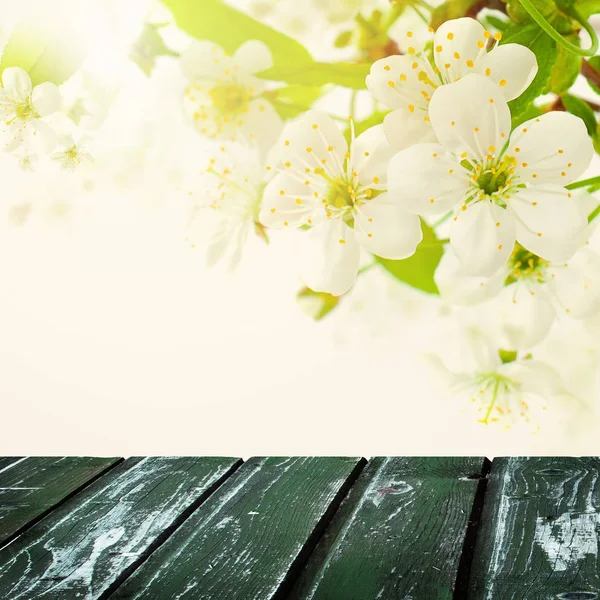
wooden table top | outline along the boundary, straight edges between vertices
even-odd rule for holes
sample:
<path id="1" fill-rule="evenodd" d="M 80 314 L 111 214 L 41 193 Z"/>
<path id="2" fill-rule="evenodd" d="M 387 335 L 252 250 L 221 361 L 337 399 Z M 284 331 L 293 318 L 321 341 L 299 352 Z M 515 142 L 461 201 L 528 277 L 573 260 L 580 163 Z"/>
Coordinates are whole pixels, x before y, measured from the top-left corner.
<path id="1" fill-rule="evenodd" d="M 497 458 L 492 463 L 481 457 L 384 457 L 371 459 L 340 457 L 276 457 L 241 459 L 218 457 L 91 458 L 87 457 L 41 458 L 0 458 L 0 600 L 128 600 L 569 600 L 600 600 L 600 458 Z"/>

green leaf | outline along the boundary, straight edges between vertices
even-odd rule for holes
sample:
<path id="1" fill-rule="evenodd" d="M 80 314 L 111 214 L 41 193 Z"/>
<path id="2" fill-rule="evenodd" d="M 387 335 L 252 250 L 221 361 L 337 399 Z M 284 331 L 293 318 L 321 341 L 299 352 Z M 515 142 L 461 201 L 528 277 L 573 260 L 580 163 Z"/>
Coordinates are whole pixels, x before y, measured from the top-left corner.
<path id="1" fill-rule="evenodd" d="M 4 49 L 0 63 L 0 73 L 9 67 L 20 67 L 28 73 L 34 86 L 44 82 L 50 82 L 59 85 L 66 81 L 77 69 L 83 61 L 86 53 L 82 33 L 67 25 L 59 29 L 53 28 L 34 20 L 20 22 L 14 29 Z"/>
<path id="2" fill-rule="evenodd" d="M 277 89 L 265 92 L 264 95 L 274 107 L 283 119 L 289 119 L 295 117 L 309 109 L 322 92 L 322 87 L 309 87 L 301 85 L 291 85 Z"/>
<path id="3" fill-rule="evenodd" d="M 513 118 L 511 124 L 513 130 L 520 125 L 525 122 L 529 120 L 541 116 L 545 111 L 541 108 L 532 104 L 529 107 L 519 114 L 517 118 Z"/>
<path id="4" fill-rule="evenodd" d="M 173 51 L 166 46 L 159 31 L 160 28 L 165 26 L 165 24 L 149 23 L 145 23 L 141 34 L 137 41 L 132 47 L 129 56 L 142 70 L 149 77 L 155 65 L 157 56 L 179 56 L 179 53 Z"/>
<path id="5" fill-rule="evenodd" d="M 548 85 L 548 90 L 558 95 L 561 95 L 568 91 L 574 83 L 581 70 L 582 58 L 561 45 L 557 45 L 557 57 L 552 70 Z M 575 44 L 579 44 L 579 37 L 576 33 L 568 36 L 565 36 L 567 40 Z"/>
<path id="6" fill-rule="evenodd" d="M 320 320 L 336 308 L 341 298 L 324 292 L 316 292 L 309 288 L 305 287 L 298 292 L 297 299 L 303 312 L 315 320 Z"/>
<path id="7" fill-rule="evenodd" d="M 358 137 L 362 133 L 371 127 L 378 125 L 382 123 L 384 118 L 390 111 L 376 111 L 365 119 L 358 121 L 354 121 L 354 128 L 355 136 Z M 344 133 L 347 139 L 350 139 L 350 128 L 348 127 Z"/>
<path id="8" fill-rule="evenodd" d="M 470 9 L 477 4 L 479 0 L 448 0 L 437 7 L 432 11 L 430 24 L 433 29 L 436 29 L 446 21 L 466 16 Z"/>
<path id="9" fill-rule="evenodd" d="M 506 4 L 507 13 L 514 22 L 520 24 L 533 22 L 532 18 L 527 11 L 522 5 L 519 0 L 508 0 Z M 547 20 L 552 21 L 558 13 L 557 6 L 553 0 L 535 0 L 535 5 L 538 10 Z"/>
<path id="10" fill-rule="evenodd" d="M 501 44 L 516 43 L 526 46 L 536 55 L 538 70 L 536 76 L 528 88 L 516 99 L 509 103 L 513 120 L 517 121 L 531 106 L 535 99 L 547 91 L 549 82 L 557 55 L 557 45 L 535 22 L 525 25 L 512 25 L 503 36 Z"/>
<path id="11" fill-rule="evenodd" d="M 582 119 L 584 122 L 590 136 L 595 137 L 598 125 L 596 120 L 595 113 L 587 103 L 581 99 L 567 94 L 562 96 L 562 102 L 568 112 Z"/>
<path id="12" fill-rule="evenodd" d="M 375 258 L 386 270 L 398 280 L 418 289 L 431 294 L 440 294 L 434 280 L 434 274 L 443 254 L 443 245 L 432 229 L 422 220 L 423 240 L 414 255 L 404 260 L 393 260 L 376 257 Z"/>
<path id="13" fill-rule="evenodd" d="M 164 4 L 171 10 L 176 23 L 181 29 L 196 38 L 212 41 L 223 47 L 226 52 L 233 53 L 240 45 L 248 40 L 259 40 L 265 43 L 270 49 L 273 55 L 274 64 L 275 68 L 291 67 L 308 64 L 314 61 L 305 47 L 297 41 L 280 32 L 273 29 L 218 0 L 163 0 Z"/>
<path id="14" fill-rule="evenodd" d="M 577 9 L 579 13 L 583 18 L 587 18 L 591 15 L 600 13 L 600 0 L 578 0 L 577 5 Z"/>
<path id="15" fill-rule="evenodd" d="M 274 67 L 258 74 L 262 78 L 302 85 L 313 86 L 321 86 L 327 84 L 332 84 L 355 89 L 366 89 L 365 81 L 370 69 L 370 65 L 366 63 L 325 63 L 313 62 L 297 66 L 289 67 Z"/>

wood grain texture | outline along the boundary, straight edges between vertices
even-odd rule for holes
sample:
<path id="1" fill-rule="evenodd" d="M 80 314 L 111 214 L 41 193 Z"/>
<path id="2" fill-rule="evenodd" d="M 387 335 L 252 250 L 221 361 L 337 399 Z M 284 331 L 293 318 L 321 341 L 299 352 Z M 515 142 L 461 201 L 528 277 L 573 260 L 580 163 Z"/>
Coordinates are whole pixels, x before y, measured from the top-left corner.
<path id="1" fill-rule="evenodd" d="M 484 462 L 484 458 L 375 458 L 370 462 L 331 523 L 290 596 L 290 600 L 452 600 L 467 527 Z"/>
<path id="2" fill-rule="evenodd" d="M 230 458 L 136 458 L 127 460 L 65 504 L 0 551 L 0 597 L 15 600 L 51 600 L 76 599 L 95 600 L 108 594 L 168 536 L 214 489 L 241 461 Z"/>
<path id="3" fill-rule="evenodd" d="M 364 464 L 363 460 L 346 458 L 250 458 L 151 558 L 110 599 L 182 600 L 272 600 L 285 597 L 290 582 L 306 559 L 322 530 Z"/>
<path id="4" fill-rule="evenodd" d="M 517 458 L 494 459 L 490 477 L 477 544 L 468 596 L 469 600 L 592 600 L 600 598 L 600 564 L 598 556 L 600 533 L 600 458 Z"/>
<path id="5" fill-rule="evenodd" d="M 21 460 L 23 460 L 23 457 L 0 457 L 0 473 L 4 470 L 6 469 L 10 466 Z"/>
<path id="6" fill-rule="evenodd" d="M 122 459 L 115 458 L 58 457 L 31 457 L 7 464 L 0 472 L 0 547 L 8 543 L 28 527 L 42 518 L 52 509 L 80 490 Z"/>

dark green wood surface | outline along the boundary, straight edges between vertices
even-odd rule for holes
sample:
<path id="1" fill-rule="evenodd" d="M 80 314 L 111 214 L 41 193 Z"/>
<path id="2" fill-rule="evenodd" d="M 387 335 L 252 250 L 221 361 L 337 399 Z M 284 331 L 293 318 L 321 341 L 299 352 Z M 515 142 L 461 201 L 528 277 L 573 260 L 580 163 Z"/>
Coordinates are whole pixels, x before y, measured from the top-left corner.
<path id="1" fill-rule="evenodd" d="M 13 465 L 18 461 L 23 459 L 23 457 L 0 457 L 0 473 L 11 465 Z"/>
<path id="2" fill-rule="evenodd" d="M 600 598 L 600 564 L 598 556 L 600 533 L 600 458 L 566 458 L 503 458 L 494 460 L 486 496 L 468 596 L 469 600 L 592 600 Z"/>
<path id="3" fill-rule="evenodd" d="M 484 458 L 373 458 L 331 523 L 290 596 L 290 600 L 393 600 L 409 598 L 428 600 L 452 600 L 468 524 L 484 463 Z"/>
<path id="4" fill-rule="evenodd" d="M 365 462 L 359 459 L 341 458 L 271 458 L 251 458 L 118 590 L 112 599 L 195 600 L 270 600 L 284 597 L 290 581 L 305 561 L 323 529 Z"/>
<path id="5" fill-rule="evenodd" d="M 242 461 L 230 458 L 136 458 L 125 461 L 27 531 L 0 552 L 0 598 L 14 600 L 68 600 L 80 598 L 95 600 L 107 594 L 155 549 Z"/>
<path id="6" fill-rule="evenodd" d="M 85 457 L 45 458 L 30 457 L 7 465 L 0 472 L 0 548 L 26 528 L 44 516 L 50 510 L 84 487 L 109 468 L 122 459 L 115 458 L 91 458 Z"/>

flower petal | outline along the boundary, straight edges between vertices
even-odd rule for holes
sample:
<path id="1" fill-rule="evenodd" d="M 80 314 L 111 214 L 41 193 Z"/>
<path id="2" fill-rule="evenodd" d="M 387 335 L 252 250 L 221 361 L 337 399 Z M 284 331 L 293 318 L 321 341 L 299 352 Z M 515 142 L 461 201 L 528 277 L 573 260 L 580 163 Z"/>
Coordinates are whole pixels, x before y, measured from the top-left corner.
<path id="1" fill-rule="evenodd" d="M 423 111 L 418 111 L 411 112 L 407 107 L 401 107 L 386 115 L 383 122 L 383 128 L 389 143 L 396 149 L 403 149 L 419 143 L 436 142 L 435 134 L 429 121 L 425 119 Z"/>
<path id="2" fill-rule="evenodd" d="M 311 189 L 287 173 L 280 173 L 268 183 L 265 189 L 259 219 L 264 226 L 275 228 L 288 227 L 298 227 L 302 225 L 310 225 L 315 212 L 322 208 L 321 201 L 313 196 Z"/>
<path id="3" fill-rule="evenodd" d="M 16 99 L 25 100 L 31 95 L 32 87 L 31 80 L 28 74 L 24 70 L 19 67 L 7 67 L 2 74 L 2 86 L 7 94 Z"/>
<path id="4" fill-rule="evenodd" d="M 216 44 L 205 40 L 195 40 L 181 53 L 180 60 L 180 65 L 183 73 L 188 79 L 193 80 L 205 79 L 214 80 L 221 76 L 226 69 L 230 66 L 231 61 L 222 48 Z"/>
<path id="5" fill-rule="evenodd" d="M 248 40 L 238 47 L 233 57 L 236 65 L 244 72 L 252 74 L 271 68 L 273 65 L 273 59 L 272 54 L 267 45 L 260 41 L 256 40 Z"/>
<path id="6" fill-rule="evenodd" d="M 583 248 L 577 252 L 566 265 L 551 265 L 547 271 L 549 284 L 554 292 L 558 301 L 568 314 L 576 318 L 586 318 L 592 316 L 600 311 L 600 256 L 595 252 L 587 248 Z"/>
<path id="7" fill-rule="evenodd" d="M 503 287 L 506 277 L 504 269 L 500 269 L 497 274 L 491 277 L 473 276 L 466 273 L 462 264 L 452 247 L 448 245 L 434 275 L 434 279 L 442 298 L 451 304 L 469 306 L 485 301 L 497 295 Z"/>
<path id="8" fill-rule="evenodd" d="M 422 215 L 434 215 L 447 212 L 462 202 L 469 185 L 468 181 L 459 174 L 461 170 L 452 156 L 446 153 L 440 144 L 418 144 L 399 152 L 391 159 L 388 175 L 388 185 L 390 194 L 396 196 L 399 205 L 414 213 Z"/>
<path id="9" fill-rule="evenodd" d="M 359 244 L 375 255 L 390 259 L 401 260 L 413 255 L 423 236 L 419 217 L 404 210 L 397 203 L 393 202 L 389 194 L 383 193 L 362 205 L 356 213 L 354 233 Z"/>
<path id="10" fill-rule="evenodd" d="M 451 82 L 456 81 L 468 74 L 474 72 L 475 63 L 486 51 L 487 40 L 484 35 L 485 31 L 483 27 L 477 20 L 466 17 L 447 21 L 440 26 L 435 33 L 433 47 L 434 61 L 445 82 Z"/>
<path id="11" fill-rule="evenodd" d="M 512 134 L 507 154 L 517 158 L 517 173 L 522 180 L 540 183 L 553 183 L 564 186 L 576 180 L 588 167 L 594 152 L 593 146 L 584 123 L 580 118 L 562 111 L 552 111 L 522 124 Z"/>
<path id="12" fill-rule="evenodd" d="M 387 172 L 390 160 L 397 151 L 390 146 L 384 134 L 382 125 L 378 125 L 368 129 L 352 141 L 350 148 L 351 159 L 349 171 L 358 173 L 360 184 L 378 189 L 387 189 Z"/>
<path id="13" fill-rule="evenodd" d="M 565 393 L 564 385 L 559 375 L 553 368 L 546 364 L 535 360 L 525 360 L 503 364 L 498 371 L 511 380 L 517 381 L 519 385 L 519 389 L 522 394 L 533 394 L 538 395 L 547 400 L 555 396 Z"/>
<path id="14" fill-rule="evenodd" d="M 517 240 L 527 249 L 545 259 L 553 261 L 561 261 L 569 260 L 575 253 L 587 224 L 587 220 L 577 204 L 575 199 L 563 188 L 557 186 L 547 185 L 521 189 L 511 197 L 508 203 L 508 210 L 516 216 L 516 230 Z"/>
<path id="15" fill-rule="evenodd" d="M 487 200 L 483 200 L 472 204 L 458 213 L 452 227 L 450 241 L 463 265 L 465 272 L 471 275 L 492 276 L 504 265 L 512 253 L 515 242 L 515 221 L 511 213 L 503 208 Z"/>
<path id="16" fill-rule="evenodd" d="M 497 322 L 499 342 L 504 349 L 509 350 L 527 349 L 541 342 L 547 335 L 554 321 L 555 311 L 543 284 L 520 282 L 505 287 L 493 303 L 493 320 Z"/>
<path id="17" fill-rule="evenodd" d="M 356 241 L 351 229 L 340 219 L 331 219 L 311 229 L 306 235 L 306 249 L 302 258 L 303 264 L 302 277 L 307 286 L 315 291 L 328 293 L 338 296 L 348 291 L 355 281 L 358 270 L 360 255 L 360 247 Z"/>
<path id="18" fill-rule="evenodd" d="M 429 111 L 432 126 L 440 143 L 449 150 L 459 154 L 466 152 L 469 157 L 483 160 L 488 154 L 500 151 L 508 137 L 511 127 L 510 111 L 499 87 L 488 79 L 476 74 L 470 74 L 455 83 L 439 87 L 434 94 L 430 104 Z"/>
<path id="19" fill-rule="evenodd" d="M 376 61 L 371 67 L 370 73 L 366 79 L 366 85 L 376 99 L 390 109 L 405 108 L 412 111 L 422 112 L 427 110 L 428 103 L 427 99 L 433 92 L 433 87 L 426 82 L 427 74 L 427 66 L 419 60 L 408 56 L 393 55 Z"/>
<path id="20" fill-rule="evenodd" d="M 30 130 L 28 135 L 24 138 L 24 143 L 27 148 L 34 153 L 49 153 L 56 147 L 57 139 L 55 131 L 45 122 L 39 119 L 32 121 L 33 132 Z"/>
<path id="21" fill-rule="evenodd" d="M 261 98 L 257 98 L 249 103 L 247 113 L 241 117 L 238 123 L 242 140 L 251 147 L 255 147 L 259 150 L 260 154 L 264 157 L 278 139 L 283 128 L 283 121 L 273 106 L 267 101 Z"/>
<path id="22" fill-rule="evenodd" d="M 50 82 L 46 82 L 34 87 L 32 94 L 32 103 L 37 113 L 42 117 L 50 115 L 60 110 L 62 102 L 60 93 L 56 85 Z"/>
<path id="23" fill-rule="evenodd" d="M 281 161 L 286 167 L 304 175 L 306 169 L 313 171 L 322 168 L 331 175 L 338 176 L 342 173 L 346 154 L 348 149 L 347 143 L 339 128 L 328 115 L 320 111 L 310 110 L 300 119 L 286 126 L 279 147 L 278 153 Z M 285 163 L 290 163 L 289 167 Z"/>
<path id="24" fill-rule="evenodd" d="M 475 72 L 487 76 L 501 87 L 506 100 L 516 99 L 530 85 L 538 70 L 536 55 L 528 48 L 519 44 L 506 44 L 501 46 L 497 46 L 478 60 L 475 66 Z"/>

